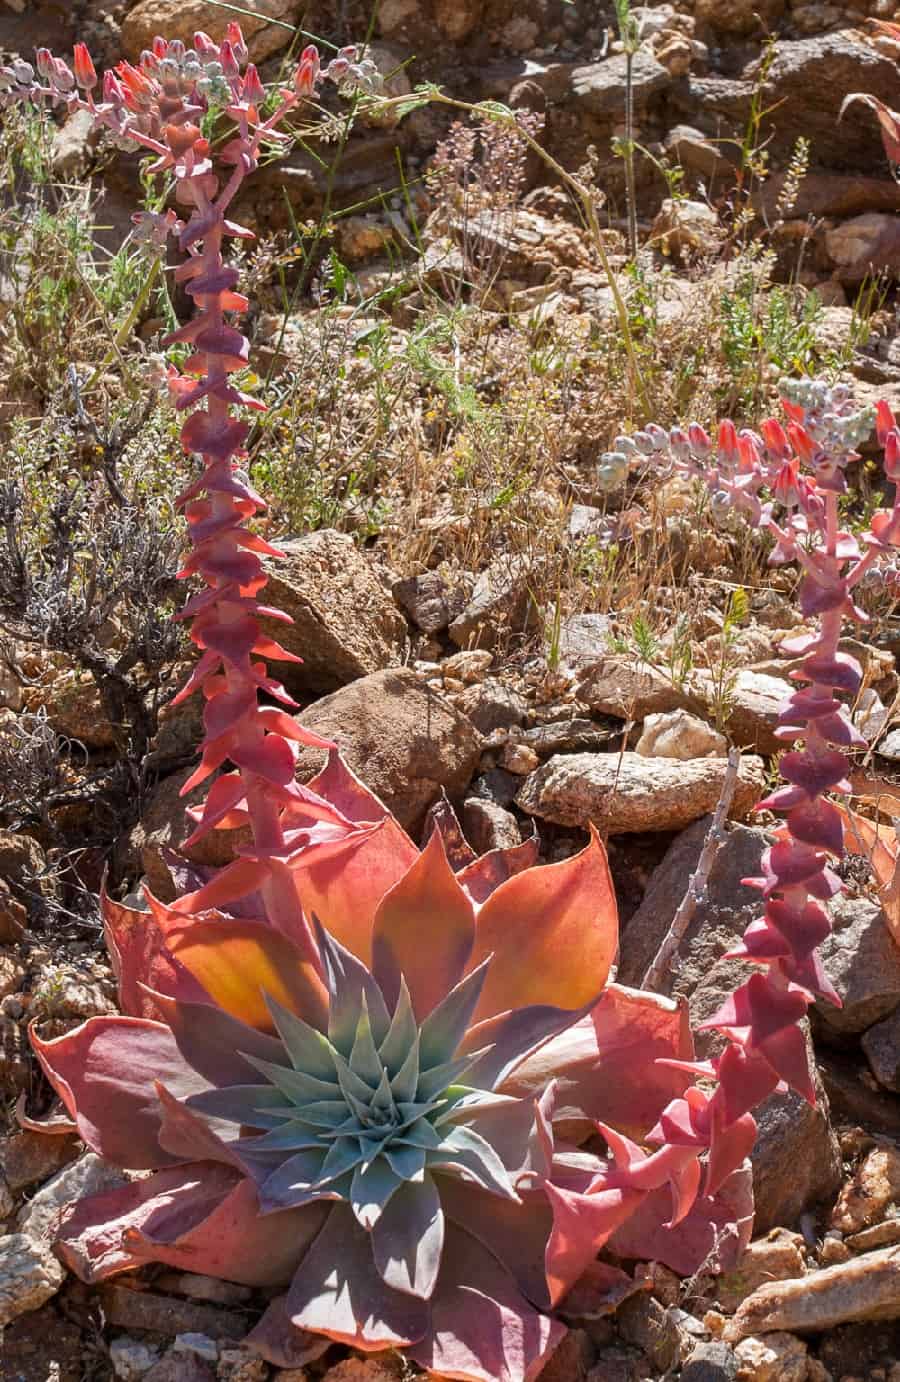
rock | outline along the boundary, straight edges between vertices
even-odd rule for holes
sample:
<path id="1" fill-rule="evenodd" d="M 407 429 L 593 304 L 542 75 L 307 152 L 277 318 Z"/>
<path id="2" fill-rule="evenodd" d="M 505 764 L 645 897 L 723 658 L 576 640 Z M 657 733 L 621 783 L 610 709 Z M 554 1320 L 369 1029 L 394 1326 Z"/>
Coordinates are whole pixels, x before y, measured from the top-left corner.
<path id="1" fill-rule="evenodd" d="M 726 155 L 727 146 L 720 146 L 689 125 L 677 125 L 667 133 L 663 146 L 681 166 L 702 176 L 711 181 L 718 177 L 734 177 L 735 165 Z"/>
<path id="2" fill-rule="evenodd" d="M 169 850 L 176 849 L 194 863 L 212 867 L 222 867 L 234 858 L 236 848 L 250 843 L 252 838 L 249 826 L 237 831 L 211 831 L 194 845 L 186 848 L 184 843 L 194 828 L 194 823 L 185 815 L 187 806 L 194 806 L 204 799 L 209 788 L 208 781 L 195 788 L 186 797 L 181 797 L 181 788 L 194 771 L 193 765 L 161 780 L 149 792 L 142 818 L 127 836 L 127 849 L 138 858 L 141 871 L 145 876 L 152 892 L 163 901 L 171 901 L 174 896 L 174 887 L 163 855 Z"/>
<path id="3" fill-rule="evenodd" d="M 19 959 L 14 955 L 8 952 L 0 950 L 0 999 L 19 991 L 26 974 L 26 969 Z"/>
<path id="4" fill-rule="evenodd" d="M 270 1375 L 267 1363 L 247 1347 L 229 1348 L 220 1348 L 216 1372 L 217 1382 L 266 1382 Z"/>
<path id="5" fill-rule="evenodd" d="M 862 1066 L 851 1056 L 823 1050 L 819 1058 L 819 1066 L 834 1117 L 843 1122 L 861 1125 L 875 1133 L 900 1139 L 900 1101 L 880 1088 L 868 1068 Z"/>
<path id="6" fill-rule="evenodd" d="M 480 733 L 487 735 L 499 729 L 508 729 L 523 725 L 528 715 L 528 705 L 523 696 L 498 681 L 491 679 L 481 684 L 470 686 L 457 696 L 455 703 Z"/>
<path id="7" fill-rule="evenodd" d="M 483 8 L 483 0 L 435 0 L 433 9 L 435 21 L 445 36 L 453 42 L 459 42 L 469 36 L 481 19 Z"/>
<path id="8" fill-rule="evenodd" d="M 216 1374 L 208 1363 L 194 1355 L 186 1355 L 171 1348 L 144 1376 L 144 1382 L 216 1382 Z"/>
<path id="9" fill-rule="evenodd" d="M 471 788 L 472 796 L 506 807 L 510 806 L 520 785 L 519 780 L 512 774 L 501 768 L 490 769 L 473 782 Z"/>
<path id="10" fill-rule="evenodd" d="M 609 518 L 602 510 L 593 506 L 581 504 L 574 504 L 569 515 L 567 529 L 570 539 L 577 542 L 585 538 L 604 535 L 608 529 Z M 583 616 L 573 616 L 578 619 L 589 618 L 597 618 L 602 616 Z"/>
<path id="11" fill-rule="evenodd" d="M 32 1076 L 31 1063 L 32 1059 L 29 1044 L 24 1031 L 15 1021 L 5 1016 L 0 1016 L 0 1090 L 8 1096 L 15 1096 L 28 1087 Z"/>
<path id="12" fill-rule="evenodd" d="M 697 22 L 707 24 L 717 31 L 737 36 L 744 36 L 762 31 L 770 31 L 785 12 L 785 0 L 696 0 L 694 11 Z"/>
<path id="13" fill-rule="evenodd" d="M 669 712 L 649 715 L 645 718 L 641 735 L 634 749 L 641 756 L 651 758 L 668 758 L 682 760 L 711 756 L 722 757 L 727 754 L 727 742 L 724 736 L 698 717 L 683 709 L 679 709 Z"/>
<path id="14" fill-rule="evenodd" d="M 749 1336 L 736 1345 L 735 1352 L 739 1365 L 738 1376 L 739 1382 L 806 1382 L 808 1368 L 807 1345 L 794 1335 L 782 1332 L 774 1332 L 761 1337 Z"/>
<path id="15" fill-rule="evenodd" d="M 810 1273 L 800 1280 L 764 1284 L 747 1298 L 724 1330 L 725 1341 L 735 1343 L 748 1336 L 779 1331 L 798 1333 L 818 1332 L 852 1321 L 892 1320 L 900 1316 L 900 1248 L 892 1247 L 854 1258 L 850 1261 Z"/>
<path id="16" fill-rule="evenodd" d="M 869 1028 L 862 1036 L 861 1044 L 874 1076 L 882 1086 L 900 1094 L 900 1007 L 887 1018 Z"/>
<path id="17" fill-rule="evenodd" d="M 86 1196 L 117 1188 L 128 1182 L 120 1168 L 89 1151 L 76 1162 L 60 1171 L 39 1190 L 29 1202 L 24 1205 L 18 1216 L 17 1225 L 20 1231 L 35 1240 L 52 1241 L 57 1233 L 61 1216 L 76 1202 Z"/>
<path id="18" fill-rule="evenodd" d="M 62 126 L 55 131 L 50 147 L 50 161 L 52 172 L 63 181 L 83 174 L 89 165 L 92 154 L 99 142 L 100 132 L 89 111 L 79 110 L 70 116 Z"/>
<path id="19" fill-rule="evenodd" d="M 470 796 L 464 801 L 462 821 L 464 833 L 472 847 L 478 855 L 500 848 L 510 848 L 521 844 L 521 834 L 518 822 L 511 812 L 493 802 Z"/>
<path id="20" fill-rule="evenodd" d="M 107 1325 L 127 1330 L 145 1330 L 171 1338 L 181 1334 L 202 1334 L 215 1341 L 240 1339 L 246 1334 L 247 1318 L 234 1312 L 220 1310 L 212 1306 L 161 1295 L 153 1291 L 130 1289 L 124 1286 L 105 1282 L 98 1288 L 98 1296 Z M 183 1360 L 189 1355 L 181 1354 Z"/>
<path id="21" fill-rule="evenodd" d="M 612 834 L 678 830 L 716 807 L 727 765 L 723 759 L 709 758 L 682 761 L 663 759 L 649 760 L 634 752 L 621 753 L 557 755 L 528 778 L 515 800 L 522 810 L 560 825 L 586 827 L 590 822 Z M 765 777 L 762 760 L 751 756 L 743 757 L 730 815 L 738 817 L 746 814 L 763 793 Z"/>
<path id="22" fill-rule="evenodd" d="M 716 252 L 721 241 L 721 228 L 716 210 L 704 202 L 666 198 L 663 202 L 651 228 L 652 241 L 667 255 L 671 255 L 677 259 L 691 259 L 711 255 Z"/>
<path id="23" fill-rule="evenodd" d="M 595 1356 L 595 1348 L 588 1332 L 579 1328 L 571 1328 L 563 1337 L 541 1370 L 542 1382 L 585 1382 Z"/>
<path id="24" fill-rule="evenodd" d="M 900 729 L 891 730 L 877 745 L 877 751 L 879 755 L 892 761 L 900 761 Z"/>
<path id="25" fill-rule="evenodd" d="M 451 619 L 456 617 L 464 603 L 463 591 L 451 591 L 443 577 L 433 570 L 395 582 L 392 588 L 393 597 L 414 624 L 425 633 L 432 634 L 446 629 Z"/>
<path id="26" fill-rule="evenodd" d="M 154 36 L 162 34 L 169 39 L 179 38 L 190 46 L 195 32 L 201 30 L 220 40 L 229 16 L 209 0 L 139 0 L 122 22 L 121 41 L 125 56 L 135 63 L 143 49 L 150 48 Z M 298 0 L 242 0 L 240 22 L 253 62 L 258 62 L 289 45 L 292 35 L 291 26 L 298 20 L 302 7 Z"/>
<path id="27" fill-rule="evenodd" d="M 631 720 L 644 720 L 649 715 L 688 707 L 693 700 L 687 690 L 675 686 L 660 671 L 627 655 L 603 653 L 602 649 L 591 666 L 579 668 L 583 678 L 575 688 L 575 696 L 594 712 Z"/>
<path id="28" fill-rule="evenodd" d="M 770 755 L 783 750 L 783 742 L 774 737 L 778 712 L 793 688 L 781 678 L 749 669 L 742 669 L 737 672 L 729 697 L 730 706 L 727 724 L 730 739 L 743 748 L 751 748 L 754 752 Z M 707 696 L 713 692 L 714 678 L 703 676 L 697 680 Z"/>
<path id="29" fill-rule="evenodd" d="M 501 757 L 502 767 L 512 774 L 519 776 L 526 776 L 532 773 L 538 768 L 539 760 L 537 753 L 527 743 L 507 742 L 504 747 Z"/>
<path id="30" fill-rule="evenodd" d="M 868 1151 L 851 1178 L 843 1187 L 831 1215 L 830 1227 L 851 1235 L 881 1220 L 888 1206 L 900 1199 L 900 1150 L 892 1143 L 885 1143 Z"/>
<path id="31" fill-rule="evenodd" d="M 849 1253 L 866 1252 L 878 1248 L 900 1243 L 900 1217 L 892 1217 L 848 1237 L 846 1243 L 842 1243 Z"/>
<path id="32" fill-rule="evenodd" d="M 572 91 L 576 106 L 594 116 L 620 117 L 624 114 L 626 85 L 626 59 L 623 54 L 577 68 L 572 73 Z M 666 89 L 672 82 L 671 74 L 646 51 L 642 50 L 635 54 L 632 71 L 632 87 L 635 110 L 641 110 L 658 94 Z"/>
<path id="33" fill-rule="evenodd" d="M 680 1332 L 670 1312 L 647 1292 L 638 1292 L 625 1301 L 616 1312 L 616 1321 L 621 1338 L 641 1349 L 655 1370 L 665 1373 L 676 1365 L 680 1355 L 681 1337 Z"/>
<path id="34" fill-rule="evenodd" d="M 825 248 L 835 267 L 835 275 L 841 283 L 860 283 L 868 276 L 883 270 L 895 270 L 900 256 L 900 233 L 895 215 L 877 212 L 867 212 L 837 224 L 825 232 Z"/>
<path id="35" fill-rule="evenodd" d="M 595 664 L 608 654 L 609 639 L 612 621 L 609 615 L 587 613 L 567 617 L 561 624 L 559 639 L 559 657 L 561 665 L 573 670 L 580 671 Z"/>
<path id="36" fill-rule="evenodd" d="M 755 1208 L 754 1224 L 759 1232 L 776 1226 L 795 1223 L 805 1210 L 831 1197 L 838 1188 L 841 1178 L 840 1148 L 831 1125 L 828 1101 L 818 1071 L 807 1024 L 805 1024 L 807 1039 L 807 1062 L 812 1073 L 816 1102 L 815 1108 L 794 1092 L 772 1094 L 754 1110 L 758 1131 L 751 1157 Z M 725 995 L 716 994 L 716 1007 Z"/>
<path id="37" fill-rule="evenodd" d="M 887 1017 L 900 1006 L 900 950 L 890 935 L 883 912 L 877 903 L 868 898 L 839 895 L 830 905 L 833 931 L 822 944 L 820 951 L 825 971 L 839 995 L 843 1006 L 839 1009 L 823 1002 L 817 1002 L 814 1009 L 816 1020 L 824 1033 L 841 1036 L 858 1034 Z"/>
<path id="38" fill-rule="evenodd" d="M 579 718 L 570 718 L 536 725 L 515 736 L 541 756 L 547 756 L 559 753 L 603 750 L 613 736 L 612 731 L 601 727 L 591 720 Z"/>
<path id="39" fill-rule="evenodd" d="M 196 1332 L 185 1332 L 177 1335 L 171 1349 L 176 1353 L 193 1356 L 214 1363 L 218 1357 L 218 1343 L 205 1334 Z"/>
<path id="40" fill-rule="evenodd" d="M 443 787 L 451 798 L 463 795 L 480 758 L 481 738 L 470 722 L 442 697 L 424 685 L 414 673 L 406 669 L 374 673 L 306 707 L 302 721 L 310 729 L 337 742 L 351 768 L 358 773 L 407 829 L 416 827 Z M 298 778 L 307 781 L 320 767 L 324 756 L 316 750 L 304 750 L 298 757 Z"/>
<path id="41" fill-rule="evenodd" d="M 80 1141 L 73 1135 L 47 1135 L 26 1129 L 22 1129 L 0 1140 L 0 1171 L 13 1192 L 19 1192 L 34 1184 L 44 1181 L 74 1159 L 81 1147 Z"/>
<path id="42" fill-rule="evenodd" d="M 477 578 L 471 598 L 463 611 L 449 624 L 449 636 L 458 647 L 489 649 L 495 646 L 503 632 L 520 633 L 537 621 L 537 614 L 530 588 L 533 578 L 533 563 L 525 556 L 508 556 L 497 559 Z"/>
<path id="43" fill-rule="evenodd" d="M 697 1344 L 682 1368 L 680 1376 L 682 1382 L 736 1382 L 738 1374 L 738 1362 L 733 1350 L 726 1344 L 717 1340 Z"/>
<path id="44" fill-rule="evenodd" d="M 493 662 L 493 654 L 486 650 L 473 649 L 461 651 L 452 655 L 443 662 L 441 669 L 443 675 L 457 678 L 467 685 L 481 682 L 485 674 Z"/>
<path id="45" fill-rule="evenodd" d="M 178 1273 L 163 1273 L 155 1279 L 155 1284 L 161 1291 L 184 1295 L 199 1300 L 221 1305 L 232 1306 L 242 1304 L 251 1298 L 253 1293 L 251 1288 L 205 1275 L 188 1272 Z"/>
<path id="46" fill-rule="evenodd" d="M 381 1355 L 366 1357 L 349 1357 L 329 1368 L 321 1382 L 397 1382 L 405 1375 L 402 1362 L 398 1355 L 386 1353 Z"/>
<path id="47" fill-rule="evenodd" d="M 37 893 L 48 900 L 56 896 L 57 886 L 48 867 L 47 859 L 40 845 L 31 836 L 3 830 L 0 834 L 0 879 L 29 891 Z"/>
<path id="48" fill-rule="evenodd" d="M 0 1237 L 0 1330 L 18 1316 L 36 1309 L 56 1293 L 64 1280 L 65 1271 L 46 1244 L 35 1241 L 24 1233 L 16 1233 Z"/>
<path id="49" fill-rule="evenodd" d="M 114 1375 L 123 1382 L 135 1382 L 146 1374 L 160 1359 L 159 1350 L 145 1342 L 126 1336 L 120 1336 L 111 1340 L 109 1346 L 109 1357 Z"/>
<path id="50" fill-rule="evenodd" d="M 292 617 L 293 625 L 263 620 L 264 631 L 304 660 L 302 664 L 277 664 L 276 668 L 290 691 L 327 693 L 355 679 L 400 663 L 406 648 L 406 631 L 403 619 L 364 554 L 350 536 L 331 530 L 323 530 L 279 544 L 286 559 L 271 563 L 265 601 Z"/>
<path id="51" fill-rule="evenodd" d="M 27 920 L 27 912 L 24 906 L 14 898 L 6 882 L 0 877 L 0 944 L 8 944 L 15 943 L 23 936 Z"/>
<path id="52" fill-rule="evenodd" d="M 726 1313 L 733 1313 L 745 1298 L 766 1281 L 790 1279 L 802 1277 L 806 1270 L 803 1249 L 804 1243 L 801 1236 L 777 1227 L 764 1237 L 756 1239 L 748 1245 L 736 1266 L 715 1279 L 713 1289 L 718 1307 Z"/>

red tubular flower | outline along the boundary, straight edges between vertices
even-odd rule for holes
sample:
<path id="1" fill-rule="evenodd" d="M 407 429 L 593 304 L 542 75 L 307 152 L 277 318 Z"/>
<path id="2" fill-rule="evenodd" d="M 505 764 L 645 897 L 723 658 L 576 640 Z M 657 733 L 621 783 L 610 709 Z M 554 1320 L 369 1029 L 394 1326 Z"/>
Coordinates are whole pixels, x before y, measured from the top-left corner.
<path id="1" fill-rule="evenodd" d="M 84 43 L 77 43 L 74 48 L 74 72 L 77 85 L 84 90 L 90 91 L 98 84 L 98 77 L 88 50 Z"/>

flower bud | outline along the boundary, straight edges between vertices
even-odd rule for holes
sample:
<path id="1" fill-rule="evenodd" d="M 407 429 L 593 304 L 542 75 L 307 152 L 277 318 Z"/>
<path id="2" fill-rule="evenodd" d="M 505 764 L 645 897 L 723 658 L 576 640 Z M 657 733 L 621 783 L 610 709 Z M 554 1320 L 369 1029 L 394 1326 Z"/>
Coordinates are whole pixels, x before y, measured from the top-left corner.
<path id="1" fill-rule="evenodd" d="M 226 27 L 225 37 L 231 45 L 236 60 L 241 67 L 248 61 L 249 53 L 240 24 L 233 20 Z"/>
<path id="2" fill-rule="evenodd" d="M 229 80 L 235 80 L 240 74 L 240 67 L 231 44 L 226 38 L 221 45 L 219 51 L 219 59 L 223 75 Z"/>
<path id="3" fill-rule="evenodd" d="M 49 49 L 45 47 L 41 47 L 36 50 L 36 66 L 38 74 L 44 82 L 51 80 L 53 68 L 53 57 Z"/>
<path id="4" fill-rule="evenodd" d="M 30 87 L 33 83 L 35 74 L 34 69 L 30 64 L 22 59 L 16 58 L 11 65 L 11 71 L 17 83 L 21 86 Z M 55 70 L 55 59 L 51 59 Z"/>
<path id="5" fill-rule="evenodd" d="M 219 52 L 219 46 L 212 40 L 210 36 L 203 31 L 197 31 L 194 35 L 194 47 L 199 57 L 204 58 L 218 58 Z"/>
<path id="6" fill-rule="evenodd" d="M 626 483 L 629 473 L 628 457 L 618 452 L 609 452 L 602 455 L 601 462 L 596 471 L 596 486 L 603 493 L 610 493 L 620 488 Z"/>
<path id="7" fill-rule="evenodd" d="M 251 64 L 247 67 L 243 80 L 241 94 L 243 102 L 255 106 L 264 102 L 266 93 L 258 74 L 255 64 Z"/>
<path id="8" fill-rule="evenodd" d="M 83 43 L 77 43 L 74 48 L 74 74 L 77 85 L 84 90 L 92 90 L 98 83 L 97 74 L 87 46 Z"/>
<path id="9" fill-rule="evenodd" d="M 633 441 L 636 447 L 641 454 L 647 456 L 651 455 L 655 449 L 652 437 L 647 431 L 640 431 L 634 434 Z"/>
<path id="10" fill-rule="evenodd" d="M 711 453 L 712 445 L 711 439 L 705 429 L 699 423 L 690 423 L 688 430 L 688 435 L 692 451 L 701 459 L 707 459 Z"/>
<path id="11" fill-rule="evenodd" d="M 167 41 L 164 37 L 157 35 L 153 40 L 151 46 L 152 56 L 159 61 L 166 57 L 168 53 L 168 45 Z"/>
<path id="12" fill-rule="evenodd" d="M 178 39 L 174 39 L 168 42 L 167 51 L 167 56 L 176 62 L 180 64 L 184 61 L 186 50 L 186 46 L 182 40 Z"/>
<path id="13" fill-rule="evenodd" d="M 307 97 L 314 94 L 320 76 L 321 68 L 319 53 L 315 45 L 308 45 L 303 51 L 294 77 L 294 89 L 299 96 Z"/>

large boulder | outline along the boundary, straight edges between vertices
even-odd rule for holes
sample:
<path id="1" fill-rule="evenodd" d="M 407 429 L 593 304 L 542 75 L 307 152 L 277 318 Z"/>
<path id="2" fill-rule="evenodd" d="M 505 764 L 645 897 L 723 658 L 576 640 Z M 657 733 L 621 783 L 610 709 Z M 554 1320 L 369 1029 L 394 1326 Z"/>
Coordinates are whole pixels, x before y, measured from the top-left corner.
<path id="1" fill-rule="evenodd" d="M 191 47 L 195 31 L 207 31 L 215 40 L 221 37 L 229 20 L 239 18 L 253 61 L 257 62 L 286 47 L 293 37 L 290 25 L 297 23 L 304 7 L 301 0 L 241 0 L 240 15 L 230 13 L 220 5 L 206 0 L 139 0 L 122 23 L 121 38 L 123 51 L 129 60 L 136 61 L 142 50 L 150 48 L 154 37 L 160 34 L 168 39 L 179 38 Z"/>
<path id="2" fill-rule="evenodd" d="M 291 616 L 293 625 L 263 620 L 264 631 L 304 661 L 300 664 L 272 663 L 272 669 L 294 694 L 330 692 L 357 678 L 402 662 L 407 634 L 405 621 L 367 558 L 350 536 L 331 530 L 322 530 L 279 544 L 285 559 L 273 562 L 269 568 L 269 583 L 264 593 L 265 602 Z"/>
<path id="3" fill-rule="evenodd" d="M 302 716 L 303 723 L 318 734 L 336 741 L 350 766 L 382 800 L 405 828 L 416 828 L 443 788 L 450 797 L 461 797 L 471 781 L 481 753 L 481 737 L 468 719 L 412 672 L 404 669 L 374 673 L 307 707 Z M 324 758 L 317 750 L 304 750 L 298 760 L 298 777 L 305 781 L 317 771 Z"/>

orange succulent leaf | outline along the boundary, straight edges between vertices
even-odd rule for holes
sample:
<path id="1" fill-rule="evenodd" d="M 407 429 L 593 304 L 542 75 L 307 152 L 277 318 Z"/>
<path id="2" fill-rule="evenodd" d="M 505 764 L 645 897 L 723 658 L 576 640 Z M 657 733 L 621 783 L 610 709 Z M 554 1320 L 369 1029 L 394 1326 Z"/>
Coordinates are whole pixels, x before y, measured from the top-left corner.
<path id="1" fill-rule="evenodd" d="M 669 1102 L 682 1094 L 693 1078 L 688 1072 L 658 1063 L 662 1060 L 692 1061 L 694 1050 L 687 1007 L 666 997 L 610 983 L 589 1015 L 546 1043 L 517 1069 L 504 1086 L 504 1092 L 522 1096 L 539 1094 L 553 1078 L 555 1082 L 554 1126 L 558 1136 L 578 1143 L 593 1132 L 597 1120 L 612 1126 L 637 1141 L 643 1140 Z"/>
<path id="2" fill-rule="evenodd" d="M 190 972 L 213 1001 L 228 1014 L 261 1031 L 274 1031 L 274 1024 L 266 1000 L 266 994 L 312 1026 L 323 1030 L 327 1022 L 327 998 L 325 988 L 314 966 L 301 960 L 296 949 L 287 938 L 264 923 L 230 918 L 221 918 L 211 922 L 194 920 L 181 931 L 170 931 L 167 944 L 174 958 Z"/>
<path id="3" fill-rule="evenodd" d="M 399 882 L 418 859 L 419 851 L 393 817 L 385 816 L 372 830 L 348 838 L 346 848 L 316 856 L 314 848 L 292 864 L 296 890 L 306 918 L 316 917 L 338 941 L 369 968 L 372 962 L 372 935 L 376 913 L 385 894 Z"/>
<path id="4" fill-rule="evenodd" d="M 399 995 L 401 975 L 405 978 L 417 1021 L 421 1022 L 462 978 L 475 939 L 475 913 L 473 905 L 450 866 L 440 830 L 435 829 L 421 854 L 399 882 L 384 895 L 375 914 L 372 941 L 374 972 L 390 1008 Z"/>
<path id="5" fill-rule="evenodd" d="M 508 1010 L 534 1004 L 545 1004 L 573 1010 L 584 1006 L 601 993 L 616 953 L 618 941 L 617 907 L 605 849 L 597 833 L 592 827 L 590 843 L 580 853 L 562 862 L 529 869 L 508 879 L 490 895 L 478 915 L 475 943 L 469 966 L 470 970 L 494 956 L 474 1019 L 476 1023 Z"/>
<path id="6" fill-rule="evenodd" d="M 162 1016 L 151 991 L 194 1001 L 203 1001 L 206 996 L 197 981 L 174 960 L 167 946 L 167 917 L 171 915 L 171 924 L 184 927 L 185 918 L 176 914 L 148 893 L 151 910 L 147 912 L 131 908 L 110 898 L 104 888 L 100 901 L 106 943 L 118 988 L 119 1007 L 125 1015 L 160 1020 Z"/>

